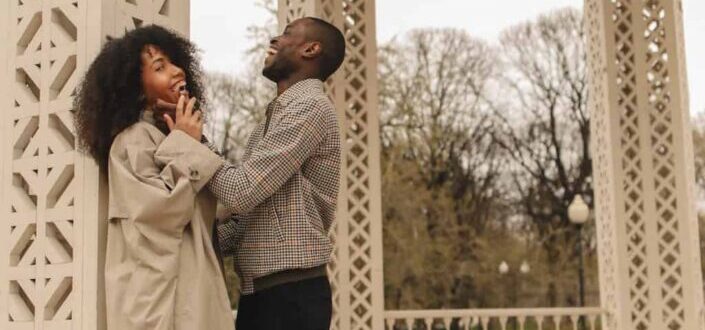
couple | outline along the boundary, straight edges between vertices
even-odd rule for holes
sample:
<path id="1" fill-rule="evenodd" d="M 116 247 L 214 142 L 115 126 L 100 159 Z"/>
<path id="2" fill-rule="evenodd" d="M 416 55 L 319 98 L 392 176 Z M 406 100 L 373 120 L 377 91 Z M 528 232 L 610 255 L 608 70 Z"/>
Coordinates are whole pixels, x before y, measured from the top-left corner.
<path id="1" fill-rule="evenodd" d="M 262 74 L 277 84 L 277 96 L 266 108 L 266 121 L 260 123 L 250 137 L 242 162 L 237 165 L 226 162 L 202 134 L 205 110 L 198 107 L 205 103 L 195 48 L 189 41 L 157 25 L 132 30 L 121 38 L 109 40 L 88 70 L 75 99 L 75 121 L 80 144 L 107 172 L 109 180 L 109 218 L 105 278 L 108 329 L 113 330 L 210 330 L 233 329 L 234 323 L 219 260 L 220 254 L 233 255 L 241 283 L 241 293 L 236 324 L 238 330 L 263 329 L 329 329 L 331 317 L 331 292 L 325 269 L 333 248 L 327 234 L 334 219 L 339 180 L 340 150 L 339 128 L 335 110 L 324 92 L 323 82 L 341 66 L 345 50 L 344 36 L 334 26 L 317 18 L 304 18 L 291 23 L 280 36 L 271 39 Z M 215 225 L 216 200 L 227 207 L 232 217 Z"/>

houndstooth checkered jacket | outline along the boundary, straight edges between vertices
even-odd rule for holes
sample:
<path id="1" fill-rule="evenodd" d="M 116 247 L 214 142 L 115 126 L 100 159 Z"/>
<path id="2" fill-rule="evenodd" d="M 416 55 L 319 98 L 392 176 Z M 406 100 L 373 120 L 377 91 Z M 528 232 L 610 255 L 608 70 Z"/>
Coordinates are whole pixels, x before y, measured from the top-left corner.
<path id="1" fill-rule="evenodd" d="M 251 135 L 241 164 L 237 166 L 228 164 L 219 169 L 207 185 L 219 201 L 230 209 L 235 215 L 217 228 L 217 239 L 223 255 L 234 255 L 235 266 L 242 283 L 241 292 L 246 295 L 254 292 L 253 279 L 283 270 L 309 268 L 323 265 L 329 262 L 332 246 L 328 233 L 334 219 L 339 182 L 341 149 L 338 122 L 334 108 L 324 91 L 323 84 L 320 80 L 310 79 L 296 83 L 269 104 L 267 111 L 268 120 L 258 126 Z"/>

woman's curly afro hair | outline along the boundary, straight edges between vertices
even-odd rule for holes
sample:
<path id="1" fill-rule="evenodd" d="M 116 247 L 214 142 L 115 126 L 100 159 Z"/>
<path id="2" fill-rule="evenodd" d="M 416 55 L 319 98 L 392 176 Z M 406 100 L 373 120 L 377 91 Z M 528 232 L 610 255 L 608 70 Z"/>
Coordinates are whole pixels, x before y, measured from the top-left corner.
<path id="1" fill-rule="evenodd" d="M 74 119 L 80 149 L 89 154 L 100 164 L 102 168 L 106 168 L 111 145 L 115 137 L 126 128 L 139 121 L 142 111 L 148 104 L 144 96 L 142 82 L 142 63 L 141 54 L 146 45 L 154 45 L 170 58 L 171 62 L 184 70 L 190 95 L 196 98 L 201 105 L 205 104 L 199 61 L 196 47 L 189 41 L 175 33 L 160 26 L 150 25 L 127 32 L 123 37 L 109 39 L 88 69 L 78 89 L 74 102 Z"/>

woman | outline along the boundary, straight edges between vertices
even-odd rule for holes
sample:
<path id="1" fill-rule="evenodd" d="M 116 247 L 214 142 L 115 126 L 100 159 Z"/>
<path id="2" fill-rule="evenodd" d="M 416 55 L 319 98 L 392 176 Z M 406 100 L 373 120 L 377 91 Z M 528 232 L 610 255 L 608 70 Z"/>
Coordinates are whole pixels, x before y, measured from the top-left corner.
<path id="1" fill-rule="evenodd" d="M 199 111 L 192 111 L 197 100 L 203 105 L 203 94 L 195 48 L 190 42 L 161 27 L 149 26 L 131 31 L 121 38 L 109 40 L 88 70 L 75 100 L 75 119 L 80 145 L 107 171 L 109 178 L 109 216 L 105 278 L 108 329 L 122 330 L 165 329 L 234 329 L 234 323 L 220 267 L 210 239 L 215 212 L 216 201 L 204 186 L 213 174 L 222 164 L 222 160 L 199 141 L 203 124 Z M 153 119 L 153 110 L 158 100 L 179 104 L 177 113 L 192 116 L 194 125 L 190 133 L 177 129 L 170 133 Z M 186 87 L 193 97 L 187 98 Z"/>

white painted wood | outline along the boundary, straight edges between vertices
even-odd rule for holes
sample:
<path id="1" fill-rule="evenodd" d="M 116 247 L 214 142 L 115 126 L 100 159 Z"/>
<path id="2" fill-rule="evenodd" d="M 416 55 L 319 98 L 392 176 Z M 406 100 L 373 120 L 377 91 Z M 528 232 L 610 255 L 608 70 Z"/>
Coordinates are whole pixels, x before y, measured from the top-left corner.
<path id="1" fill-rule="evenodd" d="M 585 5 L 588 36 L 591 87 L 592 138 L 602 307 L 607 309 L 607 329 L 703 329 L 705 324 L 698 230 L 694 200 L 694 167 L 683 43 L 682 11 L 681 0 L 587 0 Z"/>

